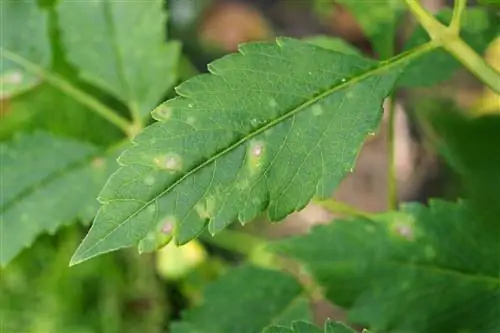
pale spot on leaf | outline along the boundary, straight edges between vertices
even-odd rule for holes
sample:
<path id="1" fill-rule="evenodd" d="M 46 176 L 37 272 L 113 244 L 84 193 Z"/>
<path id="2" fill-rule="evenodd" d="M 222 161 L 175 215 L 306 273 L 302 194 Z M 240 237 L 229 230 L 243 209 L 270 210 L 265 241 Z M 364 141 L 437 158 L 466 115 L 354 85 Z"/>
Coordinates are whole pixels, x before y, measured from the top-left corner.
<path id="1" fill-rule="evenodd" d="M 155 164 L 162 169 L 164 169 L 172 172 L 181 171 L 183 166 L 182 163 L 182 159 L 179 154 L 173 153 L 169 153 L 163 156 L 157 157 L 154 160 Z"/>

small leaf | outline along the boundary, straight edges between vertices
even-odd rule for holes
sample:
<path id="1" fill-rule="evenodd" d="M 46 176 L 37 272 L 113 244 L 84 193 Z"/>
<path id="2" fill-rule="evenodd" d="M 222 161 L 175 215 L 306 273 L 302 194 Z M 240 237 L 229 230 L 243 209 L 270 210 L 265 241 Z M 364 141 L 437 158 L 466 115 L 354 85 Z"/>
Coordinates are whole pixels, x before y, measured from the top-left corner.
<path id="1" fill-rule="evenodd" d="M 294 307 L 301 305 L 300 311 L 295 310 L 296 319 L 310 319 L 310 310 L 304 300 L 301 287 L 292 277 L 280 272 L 249 266 L 241 266 L 230 271 L 224 276 L 206 289 L 204 296 L 204 304 L 200 307 L 191 309 L 183 313 L 182 322 L 175 322 L 170 329 L 172 333 L 196 332 L 211 333 L 259 333 L 267 326 L 278 322 L 282 323 L 282 317 Z M 284 324 L 290 325 L 290 321 Z"/>
<path id="2" fill-rule="evenodd" d="M 87 219 L 95 213 L 97 203 L 95 197 L 116 164 L 106 158 L 94 147 L 88 144 L 55 137 L 44 133 L 35 133 L 30 135 L 22 135 L 9 142 L 0 144 L 0 159 L 2 163 L 2 194 L 0 198 L 1 248 L 0 266 L 4 266 L 11 260 L 25 247 L 30 245 L 41 233 L 48 232 L 53 233 L 62 225 L 78 218 Z"/>
<path id="3" fill-rule="evenodd" d="M 318 283 L 325 288 L 326 297 L 337 304 L 348 309 L 350 321 L 365 324 L 377 331 L 419 333 L 466 332 L 497 333 L 500 328 L 500 318 L 497 313 L 500 300 L 500 252 L 498 248 L 499 233 L 491 231 L 465 203 L 451 203 L 433 199 L 426 208 L 419 204 L 405 204 L 401 211 L 384 213 L 369 219 L 360 218 L 347 221 L 336 221 L 331 224 L 315 228 L 310 234 L 281 242 L 276 247 L 277 251 L 298 259 L 306 265 Z"/>
<path id="4" fill-rule="evenodd" d="M 363 56 L 360 50 L 340 38 L 336 38 L 324 35 L 317 35 L 319 36 L 314 36 L 303 39 L 305 41 L 313 45 L 348 55 Z"/>
<path id="5" fill-rule="evenodd" d="M 22 57 L 42 67 L 48 67 L 51 60 L 51 55 L 48 30 L 48 14 L 37 6 L 37 1 L 1 1 L 0 6 L 0 18 L 2 26 L 1 50 L 6 50 Z M 26 71 L 22 67 L 3 57 L 1 58 L 0 85 L 0 98 L 9 98 L 33 87 L 39 80 L 39 78 Z"/>
<path id="6" fill-rule="evenodd" d="M 364 32 L 371 41 L 374 49 L 378 54 L 380 59 L 386 59 L 394 55 L 394 49 L 397 26 L 400 18 L 406 6 L 402 0 L 382 0 L 370 1 L 348 0 L 338 0 L 338 3 L 342 4 L 350 11 L 362 28 Z"/>
<path id="7" fill-rule="evenodd" d="M 383 100 L 390 92 L 399 74 L 410 59 L 430 50 L 425 48 L 380 65 L 376 62 L 358 57 L 340 54 L 292 39 L 278 39 L 277 43 L 253 43 L 242 46 L 239 54 L 227 56 L 209 65 L 211 73 L 194 77 L 176 88 L 181 97 L 167 101 L 152 113 L 158 121 L 134 139 L 135 145 L 120 157 L 121 168 L 113 175 L 99 196 L 103 205 L 91 229 L 72 259 L 73 264 L 119 248 L 136 245 L 165 220 L 175 221 L 174 238 L 177 244 L 184 244 L 202 232 L 208 222 L 210 233 L 215 234 L 236 220 L 248 222 L 267 209 L 271 221 L 279 221 L 292 212 L 303 208 L 314 194 L 320 197 L 329 196 L 345 175 L 353 168 L 357 154 L 366 136 L 375 131 L 381 118 Z"/>
<path id="8" fill-rule="evenodd" d="M 65 0 L 58 7 L 63 43 L 67 51 L 68 60 L 78 68 L 83 79 L 111 93 L 125 103 L 130 109 L 140 111 L 141 115 L 146 115 L 159 101 L 176 80 L 175 70 L 180 52 L 179 43 L 166 43 L 166 16 L 162 7 L 164 2 L 160 0 L 142 1 L 121 1 L 99 0 L 90 3 Z"/>
<path id="9" fill-rule="evenodd" d="M 265 329 L 262 333 L 356 333 L 354 330 L 339 322 L 334 322 L 329 320 L 325 323 L 324 330 L 314 325 L 304 321 L 297 321 L 293 323 L 290 329 L 286 327 L 280 326 L 272 326 Z"/>
<path id="10" fill-rule="evenodd" d="M 455 71 L 461 67 L 461 63 L 443 49 L 438 49 L 433 52 L 426 55 L 409 65 L 401 77 L 398 83 L 403 86 L 409 87 L 430 86 L 449 79 Z M 463 40 L 471 46 L 477 53 L 483 53 L 486 49 L 491 41 L 495 39 L 500 33 L 498 22 L 498 16 L 484 8 L 467 8 L 463 13 L 460 34 Z M 428 42 L 430 38 L 423 28 L 420 26 L 415 29 L 413 34 L 407 42 L 405 46 L 406 50 Z M 452 9 L 446 8 L 435 15 L 437 19 L 444 24 L 449 24 L 452 16 Z"/>

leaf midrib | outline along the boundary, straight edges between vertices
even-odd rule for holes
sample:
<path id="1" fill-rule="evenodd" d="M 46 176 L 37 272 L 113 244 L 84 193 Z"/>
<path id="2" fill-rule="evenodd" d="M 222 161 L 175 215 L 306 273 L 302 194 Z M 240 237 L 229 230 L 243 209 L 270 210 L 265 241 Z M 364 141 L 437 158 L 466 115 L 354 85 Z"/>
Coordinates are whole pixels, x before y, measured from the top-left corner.
<path id="1" fill-rule="evenodd" d="M 436 41 L 431 41 L 424 44 L 381 63 L 376 67 L 356 77 L 353 77 L 344 82 L 333 87 L 299 105 L 288 112 L 268 122 L 226 148 L 193 168 L 164 190 L 156 195 L 110 231 L 107 234 L 78 256 L 85 259 L 75 261 L 75 263 L 88 259 L 83 256 L 101 243 L 127 222 L 134 217 L 160 197 L 169 192 L 187 178 L 226 154 L 230 152 L 251 139 L 294 115 L 329 95 L 366 79 L 372 76 L 396 66 L 406 61 L 419 57 L 440 47 Z M 113 202 L 111 198 L 106 204 Z M 177 241 L 175 236 L 176 244 L 181 245 Z"/>

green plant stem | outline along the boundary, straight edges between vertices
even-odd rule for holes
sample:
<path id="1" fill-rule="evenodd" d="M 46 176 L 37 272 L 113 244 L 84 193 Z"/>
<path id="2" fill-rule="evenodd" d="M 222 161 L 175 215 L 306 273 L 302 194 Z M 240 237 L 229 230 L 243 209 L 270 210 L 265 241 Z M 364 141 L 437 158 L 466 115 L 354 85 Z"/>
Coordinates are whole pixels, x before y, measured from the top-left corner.
<path id="1" fill-rule="evenodd" d="M 444 48 L 458 60 L 472 73 L 492 90 L 498 94 L 500 94 L 500 73 L 498 72 L 492 67 L 466 43 L 457 35 L 447 37 L 446 43 L 443 43 Z"/>
<path id="2" fill-rule="evenodd" d="M 52 85 L 81 103 L 87 106 L 91 110 L 119 128 L 128 135 L 131 136 L 131 125 L 128 121 L 117 114 L 114 110 L 109 108 L 104 104 L 63 78 L 57 75 L 48 72 L 39 66 L 24 58 L 14 53 L 2 48 L 1 51 L 2 56 L 21 66 L 30 72 L 41 77 Z"/>
<path id="3" fill-rule="evenodd" d="M 500 73 L 487 64 L 481 56 L 476 53 L 473 49 L 460 38 L 459 33 L 462 13 L 465 8 L 466 0 L 456 0 L 452 19 L 452 23 L 449 28 L 443 25 L 424 9 L 418 1 L 412 0 L 405 0 L 413 14 L 428 33 L 432 40 L 442 47 L 459 61 L 480 80 L 492 90 L 497 93 L 500 93 Z"/>
<path id="4" fill-rule="evenodd" d="M 449 27 L 452 31 L 458 35 L 460 30 L 461 24 L 461 20 L 463 12 L 466 6 L 467 0 L 455 0 L 454 4 L 454 8 L 451 22 Z"/>
<path id="5" fill-rule="evenodd" d="M 344 215 L 355 217 L 370 218 L 371 213 L 364 212 L 354 207 L 342 202 L 337 201 L 333 199 L 329 199 L 325 200 L 313 199 L 313 203 L 325 208 L 334 213 L 338 213 Z"/>
<path id="6" fill-rule="evenodd" d="M 200 238 L 208 243 L 221 248 L 227 250 L 244 255 L 251 255 L 253 251 L 260 247 L 264 246 L 266 244 L 266 240 L 260 238 L 249 234 L 228 229 L 227 229 L 214 236 L 206 233 L 201 235 Z"/>
<path id="7" fill-rule="evenodd" d="M 388 159 L 387 178 L 387 204 L 389 210 L 393 210 L 397 209 L 398 198 L 397 189 L 397 183 L 396 160 L 395 152 L 396 148 L 395 127 L 396 109 L 395 92 L 388 99 L 388 125 L 387 148 Z"/>

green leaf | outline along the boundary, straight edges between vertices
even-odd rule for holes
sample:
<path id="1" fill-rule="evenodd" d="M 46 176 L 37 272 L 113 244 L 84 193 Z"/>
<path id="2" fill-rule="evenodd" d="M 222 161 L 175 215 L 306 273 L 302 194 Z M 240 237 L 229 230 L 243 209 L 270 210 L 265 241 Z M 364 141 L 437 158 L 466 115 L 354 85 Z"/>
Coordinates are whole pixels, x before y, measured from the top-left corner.
<path id="1" fill-rule="evenodd" d="M 48 13 L 38 8 L 36 1 L 1 1 L 0 6 L 0 19 L 2 23 L 2 28 L 1 49 L 9 50 L 42 67 L 49 67 L 51 59 L 51 54 L 49 42 L 48 27 Z M 1 59 L 0 86 L 0 98 L 8 98 L 32 88 L 40 79 L 23 68 L 16 64 L 2 57 Z"/>
<path id="2" fill-rule="evenodd" d="M 48 84 L 42 83 L 40 86 L 22 95 L 11 99 L 7 105 L 8 109 L 7 113 L 0 122 L 0 138 L 4 139 L 8 138 L 16 131 L 31 132 L 41 130 L 53 133 L 58 136 L 67 137 L 83 141 L 88 141 L 97 145 L 107 145 L 115 142 L 122 138 L 122 134 L 120 130 L 99 116 L 92 112 L 84 105 L 78 102 L 69 96 L 62 93 L 56 88 Z"/>
<path id="3" fill-rule="evenodd" d="M 317 282 L 325 288 L 326 297 L 341 306 L 349 309 L 349 321 L 365 324 L 377 331 L 416 333 L 469 332 L 491 333 L 500 331 L 500 319 L 498 312 L 500 301 L 500 252 L 498 248 L 499 233 L 480 221 L 476 214 L 463 202 L 451 203 L 433 199 L 427 208 L 419 204 L 405 204 L 400 211 L 381 214 L 369 219 L 360 218 L 347 221 L 336 221 L 331 224 L 315 228 L 310 234 L 281 242 L 276 247 L 277 251 L 298 259 L 308 267 Z"/>
<path id="4" fill-rule="evenodd" d="M 241 266 L 230 271 L 220 279 L 208 287 L 204 294 L 204 302 L 202 306 L 185 311 L 182 317 L 183 321 L 174 323 L 171 328 L 172 333 L 196 332 L 211 333 L 259 333 L 267 326 L 278 323 L 289 325 L 290 321 L 284 322 L 283 317 L 290 318 L 287 314 L 292 310 L 299 319 L 310 319 L 310 310 L 302 295 L 302 289 L 293 277 L 280 272 L 249 266 Z"/>
<path id="5" fill-rule="evenodd" d="M 454 72 L 462 66 L 459 61 L 443 49 L 436 49 L 435 51 L 426 55 L 409 65 L 399 80 L 400 85 L 408 87 L 430 86 L 451 78 Z M 484 8 L 467 8 L 463 13 L 461 27 L 461 38 L 478 53 L 483 53 L 486 49 L 491 41 L 495 39 L 500 33 L 498 22 L 498 16 Z M 406 50 L 428 42 L 430 38 L 423 28 L 419 25 L 405 45 Z M 452 9 L 446 8 L 436 14 L 436 18 L 441 22 L 448 25 L 451 21 L 452 15 Z"/>
<path id="6" fill-rule="evenodd" d="M 497 227 L 500 234 L 500 225 L 497 221 L 500 213 L 500 115 L 488 115 L 476 118 L 462 114 L 453 110 L 436 110 L 424 113 L 432 128 L 434 133 L 437 137 L 438 150 L 445 156 L 452 167 L 461 175 L 465 188 L 467 197 L 479 216 L 492 221 Z"/>
<path id="7" fill-rule="evenodd" d="M 58 8 L 63 43 L 67 51 L 68 60 L 78 68 L 83 79 L 111 93 L 122 101 L 134 112 L 144 116 L 159 102 L 167 91 L 176 81 L 176 67 L 180 51 L 179 43 L 166 43 L 166 16 L 162 7 L 164 2 L 160 0 L 144 1 L 120 1 L 100 0 L 91 2 L 76 2 L 67 0 L 61 2 Z"/>
<path id="8" fill-rule="evenodd" d="M 1 246 L 0 266 L 4 266 L 11 260 L 25 247 L 29 246 L 41 233 L 48 232 L 53 233 L 62 225 L 78 218 L 87 220 L 94 215 L 97 207 L 96 196 L 112 170 L 116 167 L 116 163 L 105 159 L 100 151 L 88 144 L 60 138 L 40 132 L 29 135 L 21 135 L 9 142 L 0 144 L 0 159 L 2 163 L 2 194 L 0 198 Z"/>
<path id="9" fill-rule="evenodd" d="M 383 0 L 371 1 L 349 0 L 338 0 L 338 2 L 346 7 L 352 14 L 360 25 L 364 32 L 371 41 L 373 48 L 378 54 L 380 59 L 386 59 L 394 55 L 394 47 L 395 43 L 397 26 L 400 18 L 406 8 L 403 0 Z"/>
<path id="10" fill-rule="evenodd" d="M 314 325 L 304 321 L 298 321 L 293 323 L 290 329 L 286 327 L 280 326 L 274 326 L 266 328 L 262 333 L 355 333 L 355 331 L 343 324 L 339 322 L 334 322 L 329 320 L 325 323 L 324 330 Z M 369 333 L 365 331 L 363 332 Z"/>
<path id="11" fill-rule="evenodd" d="M 324 35 L 316 35 L 318 36 L 313 36 L 303 39 L 305 41 L 313 45 L 348 55 L 363 56 L 361 52 L 357 48 L 340 38 L 336 38 Z"/>
<path id="12" fill-rule="evenodd" d="M 408 60 L 432 49 L 422 48 L 415 53 L 381 64 L 359 57 L 343 55 L 292 39 L 278 39 L 277 43 L 253 43 L 242 46 L 239 54 L 229 55 L 209 65 L 211 73 L 194 77 L 176 88 L 179 96 L 162 104 L 153 114 L 159 121 L 146 129 L 134 140 L 135 145 L 120 157 L 121 168 L 113 175 L 100 195 L 102 206 L 91 229 L 72 259 L 73 264 L 119 248 L 136 245 L 151 232 L 155 233 L 165 228 L 172 229 L 177 244 L 184 244 L 203 231 L 207 222 L 210 233 L 215 234 L 236 220 L 249 222 L 266 209 L 271 221 L 279 221 L 292 212 L 302 209 L 314 195 L 326 198 L 353 167 L 359 150 L 366 136 L 375 132 L 382 115 L 382 104 Z"/>
<path id="13" fill-rule="evenodd" d="M 366 136 L 375 131 L 381 117 L 383 100 L 390 92 L 399 74 L 410 59 L 433 49 L 424 47 L 406 57 L 399 57 L 382 65 L 370 60 L 339 54 L 292 39 L 279 39 L 277 43 L 253 43 L 242 46 L 239 54 L 227 56 L 209 65 L 211 73 L 194 77 L 177 88 L 180 97 L 167 101 L 153 113 L 159 122 L 152 125 L 134 140 L 135 145 L 120 157 L 121 169 L 113 175 L 99 196 L 102 206 L 91 229 L 72 259 L 74 264 L 106 252 L 138 244 L 141 239 L 165 229 L 172 229 L 177 244 L 184 244 L 202 232 L 208 221 L 210 233 L 215 234 L 237 219 L 244 223 L 250 221 L 267 208 L 271 221 L 277 221 L 305 206 L 314 194 L 322 198 L 329 195 L 355 163 L 355 158 Z"/>

